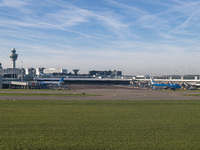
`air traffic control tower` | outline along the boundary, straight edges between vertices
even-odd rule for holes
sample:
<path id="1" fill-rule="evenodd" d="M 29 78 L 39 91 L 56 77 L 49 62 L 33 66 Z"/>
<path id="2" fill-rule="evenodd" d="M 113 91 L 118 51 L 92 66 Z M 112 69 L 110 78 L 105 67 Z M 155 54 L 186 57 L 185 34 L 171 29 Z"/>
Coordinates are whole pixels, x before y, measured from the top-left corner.
<path id="1" fill-rule="evenodd" d="M 18 57 L 18 53 L 17 55 L 16 52 L 15 48 L 12 48 L 11 52 L 12 52 L 10 55 L 10 57 L 12 61 L 12 68 L 15 69 L 15 65 L 16 67 L 15 62 L 16 61 Z"/>

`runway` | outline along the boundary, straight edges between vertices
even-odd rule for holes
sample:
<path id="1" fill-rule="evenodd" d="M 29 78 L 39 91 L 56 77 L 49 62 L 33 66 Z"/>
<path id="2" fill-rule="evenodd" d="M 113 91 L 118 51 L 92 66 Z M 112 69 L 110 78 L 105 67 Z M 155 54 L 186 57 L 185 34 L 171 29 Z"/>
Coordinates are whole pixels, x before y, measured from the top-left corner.
<path id="1" fill-rule="evenodd" d="M 72 90 L 56 90 L 48 91 L 41 90 L 16 91 L 17 93 L 21 92 L 38 93 L 42 92 L 43 93 L 72 93 L 79 94 L 77 93 L 90 94 L 97 94 L 100 96 L 9 96 L 9 92 L 15 92 L 14 90 L 10 91 L 6 90 L 1 90 L 0 92 L 8 92 L 8 96 L 0 96 L 0 100 L 127 100 L 131 101 L 136 100 L 200 100 L 200 96 L 186 96 L 186 94 L 192 94 L 190 93 L 200 94 L 200 91 L 196 92 L 197 91 L 172 91 L 168 90 L 162 91 L 156 91 L 148 89 L 131 87 L 127 86 L 116 86 L 96 85 L 72 85 L 74 86 L 70 86 Z"/>

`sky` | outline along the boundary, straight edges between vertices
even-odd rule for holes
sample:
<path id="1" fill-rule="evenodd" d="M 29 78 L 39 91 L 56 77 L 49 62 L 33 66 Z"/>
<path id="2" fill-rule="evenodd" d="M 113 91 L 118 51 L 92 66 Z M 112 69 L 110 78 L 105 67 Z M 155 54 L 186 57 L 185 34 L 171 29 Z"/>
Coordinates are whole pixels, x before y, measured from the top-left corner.
<path id="1" fill-rule="evenodd" d="M 9 57 L 12 48 L 15 48 L 18 55 L 16 66 L 25 68 L 32 67 L 36 68 L 40 67 L 51 68 L 65 68 L 70 72 L 75 68 L 79 68 L 81 73 L 87 73 L 91 70 L 120 70 L 126 75 L 143 75 L 148 74 L 153 75 L 176 74 L 200 74 L 200 63 L 199 59 L 200 53 L 200 0 L 0 0 L 0 58 L 3 68 L 7 68 L 11 67 L 11 61 Z"/>

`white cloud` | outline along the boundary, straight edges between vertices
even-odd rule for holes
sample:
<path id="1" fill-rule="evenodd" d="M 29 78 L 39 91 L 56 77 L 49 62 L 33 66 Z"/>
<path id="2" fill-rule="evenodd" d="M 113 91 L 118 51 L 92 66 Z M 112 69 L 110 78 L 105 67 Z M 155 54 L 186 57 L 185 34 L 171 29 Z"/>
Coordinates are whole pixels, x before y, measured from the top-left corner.
<path id="1" fill-rule="evenodd" d="M 89 21 L 88 19 L 90 14 L 91 13 L 86 10 L 78 9 L 70 9 L 66 10 L 62 10 L 55 13 L 49 14 L 48 13 L 45 19 L 47 19 L 44 21 L 49 22 L 52 24 L 56 24 L 59 25 L 63 27 L 66 27 L 78 25 L 82 23 L 85 23 Z"/>
<path id="2" fill-rule="evenodd" d="M 0 6 L 3 6 L 15 8 L 20 8 L 25 6 L 29 3 L 28 2 L 27 0 L 2 0 L 2 3 L 1 1 Z"/>

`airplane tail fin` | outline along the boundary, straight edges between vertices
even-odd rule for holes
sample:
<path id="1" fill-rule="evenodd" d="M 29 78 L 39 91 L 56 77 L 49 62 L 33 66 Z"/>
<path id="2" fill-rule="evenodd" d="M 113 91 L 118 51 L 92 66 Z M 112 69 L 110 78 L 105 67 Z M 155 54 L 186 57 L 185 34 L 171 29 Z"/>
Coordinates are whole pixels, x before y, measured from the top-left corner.
<path id="1" fill-rule="evenodd" d="M 59 83 L 64 83 L 64 77 L 62 77 L 59 81 Z"/>
<path id="2" fill-rule="evenodd" d="M 153 78 L 154 77 L 150 77 L 151 81 L 151 84 L 157 84 Z"/>

